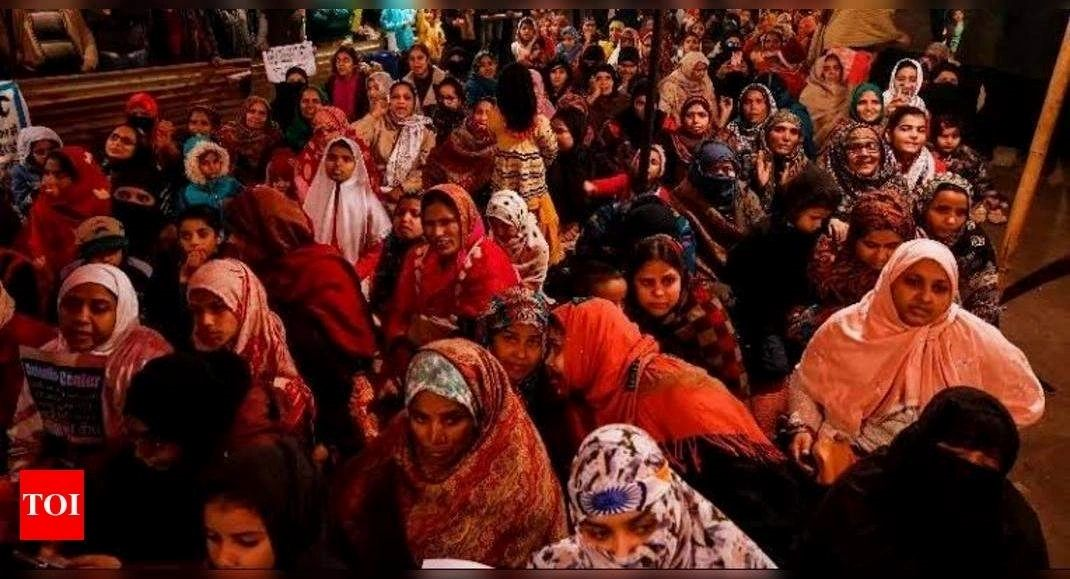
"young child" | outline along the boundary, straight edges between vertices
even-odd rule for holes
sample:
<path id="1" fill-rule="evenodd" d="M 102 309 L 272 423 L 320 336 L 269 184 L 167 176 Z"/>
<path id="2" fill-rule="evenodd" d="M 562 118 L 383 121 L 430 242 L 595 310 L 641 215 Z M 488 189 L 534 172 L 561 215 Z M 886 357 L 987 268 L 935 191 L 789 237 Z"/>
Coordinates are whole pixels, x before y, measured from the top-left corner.
<path id="1" fill-rule="evenodd" d="M 222 146 L 202 138 L 191 146 L 185 156 L 185 169 L 189 183 L 183 192 L 180 205 L 183 208 L 201 204 L 208 205 L 221 212 L 226 201 L 238 194 L 242 186 L 230 173 L 230 159 L 228 153 Z"/>
<path id="2" fill-rule="evenodd" d="M 191 108 L 187 118 L 186 129 L 186 135 L 183 141 L 184 146 L 191 139 L 208 139 L 221 127 L 221 120 L 219 114 L 211 107 L 207 105 L 196 105 Z"/>
<path id="3" fill-rule="evenodd" d="M 596 297 L 606 299 L 623 309 L 628 290 L 627 282 L 622 272 L 607 263 L 596 260 L 583 260 L 576 269 L 573 288 L 573 295 L 577 296 Z"/>
<path id="4" fill-rule="evenodd" d="M 153 267 L 146 262 L 129 255 L 129 243 L 123 224 L 115 218 L 107 216 L 96 216 L 83 221 L 75 231 L 76 241 L 79 258 L 68 265 L 61 272 L 59 277 L 64 278 L 82 265 L 92 263 L 111 265 L 122 270 L 130 280 L 139 298 L 139 303 L 143 303 L 143 299 L 153 272 Z"/>
<path id="5" fill-rule="evenodd" d="M 10 171 L 12 197 L 13 206 L 20 218 L 24 221 L 41 185 L 45 161 L 49 153 L 62 147 L 62 140 L 52 129 L 41 126 L 29 126 L 20 130 L 17 139 L 17 148 L 18 162 L 12 165 Z"/>
<path id="6" fill-rule="evenodd" d="M 987 172 L 987 161 L 977 152 L 962 141 L 964 124 L 960 118 L 952 114 L 936 115 L 933 122 L 932 139 L 932 149 L 936 157 L 946 165 L 948 171 L 963 177 L 971 184 L 974 196 L 971 201 L 973 220 L 980 222 L 987 220 L 992 223 L 1005 223 L 1009 209 L 1009 204 L 1005 198 L 995 190 Z"/>

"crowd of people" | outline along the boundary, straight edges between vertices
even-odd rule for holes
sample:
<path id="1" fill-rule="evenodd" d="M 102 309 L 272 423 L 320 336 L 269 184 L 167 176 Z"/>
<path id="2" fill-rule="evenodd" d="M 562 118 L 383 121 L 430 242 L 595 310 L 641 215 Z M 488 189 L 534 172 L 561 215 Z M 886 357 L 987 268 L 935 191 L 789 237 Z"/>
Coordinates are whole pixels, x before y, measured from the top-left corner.
<path id="1" fill-rule="evenodd" d="M 196 105 L 181 124 L 162 118 L 153 94 L 131 94 L 124 117 L 102 143 L 64 143 L 62 127 L 26 127 L 4 180 L 6 224 L 0 251 L 0 413 L 6 474 L 0 486 L 0 520 L 17 518 L 13 490 L 23 468 L 77 468 L 86 470 L 86 538 L 81 544 L 11 544 L 14 557 L 74 568 L 174 562 L 223 568 L 411 569 L 440 558 L 503 568 L 810 568 L 834 571 L 1045 568 L 1048 555 L 1036 515 L 1007 478 L 1017 455 L 1020 429 L 1042 419 L 1045 394 L 1025 355 L 1001 334 L 997 263 L 983 224 L 1006 221 L 1007 205 L 970 142 L 977 105 L 954 58 L 962 26 L 956 9 L 944 36 L 917 59 L 819 42 L 820 10 L 667 10 L 661 45 L 653 46 L 653 11 L 617 10 L 576 22 L 564 11 L 534 10 L 519 19 L 507 50 L 487 50 L 467 27 L 445 34 L 467 11 L 382 10 L 381 32 L 400 53 L 397 71 L 343 43 L 323 87 L 295 66 L 269 99 L 250 95 L 233 119 Z M 27 355 L 94 361 L 103 369 L 103 387 L 88 413 L 101 428 L 66 424 L 64 394 L 40 388 L 25 363 Z"/>

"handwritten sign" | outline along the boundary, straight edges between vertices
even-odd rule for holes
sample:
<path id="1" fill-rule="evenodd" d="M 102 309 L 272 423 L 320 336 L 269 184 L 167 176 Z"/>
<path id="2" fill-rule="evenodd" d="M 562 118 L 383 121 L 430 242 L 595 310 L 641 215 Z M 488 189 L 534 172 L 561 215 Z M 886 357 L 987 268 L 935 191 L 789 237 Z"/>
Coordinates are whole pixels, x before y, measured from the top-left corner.
<path id="1" fill-rule="evenodd" d="M 46 433 L 73 444 L 102 444 L 105 437 L 103 410 L 103 399 L 106 357 L 80 354 L 44 352 L 35 348 L 21 347 L 20 352 L 21 362 L 32 399 L 41 416 Z"/>
<path id="2" fill-rule="evenodd" d="M 263 53 L 263 60 L 268 81 L 272 83 L 285 83 L 287 71 L 295 66 L 304 70 L 310 78 L 315 74 L 317 69 L 316 62 L 316 48 L 311 42 L 307 41 L 302 43 L 272 47 Z"/>
<path id="3" fill-rule="evenodd" d="M 0 165 L 5 165 L 10 162 L 17 160 L 17 136 L 20 129 L 30 125 L 30 118 L 28 109 L 16 82 L 12 81 L 0 81 Z"/>

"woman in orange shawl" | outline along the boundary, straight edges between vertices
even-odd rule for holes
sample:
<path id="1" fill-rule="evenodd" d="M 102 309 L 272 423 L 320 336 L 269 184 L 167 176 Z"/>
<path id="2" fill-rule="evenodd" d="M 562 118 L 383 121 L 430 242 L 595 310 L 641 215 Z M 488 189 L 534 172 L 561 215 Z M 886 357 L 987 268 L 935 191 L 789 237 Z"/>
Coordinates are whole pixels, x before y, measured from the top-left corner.
<path id="1" fill-rule="evenodd" d="M 785 456 L 767 439 L 743 403 L 733 396 L 722 383 L 708 375 L 705 371 L 678 358 L 661 353 L 654 337 L 642 334 L 637 326 L 628 320 L 622 310 L 607 300 L 597 298 L 564 304 L 554 311 L 555 320 L 564 328 L 561 336 L 553 342 L 546 364 L 552 382 L 570 397 L 569 420 L 574 450 L 587 433 L 609 423 L 628 423 L 644 429 L 662 446 L 674 469 L 703 495 L 716 503 L 775 560 L 783 561 L 793 537 L 806 512 L 799 484 Z"/>
<path id="2" fill-rule="evenodd" d="M 522 567 L 536 549 L 566 536 L 564 503 L 561 488 L 552 471 L 544 445 L 500 363 L 486 350 L 467 340 L 451 339 L 430 343 L 417 353 L 406 374 L 406 411 L 396 417 L 380 437 L 341 471 L 330 503 L 333 524 L 360 569 L 385 571 L 417 566 L 425 559 L 438 558 L 464 559 L 496 567 Z M 454 407 L 472 427 L 468 446 L 448 461 L 438 461 L 423 447 L 419 421 L 439 420 L 415 409 L 421 404 L 419 396 L 438 398 Z"/>

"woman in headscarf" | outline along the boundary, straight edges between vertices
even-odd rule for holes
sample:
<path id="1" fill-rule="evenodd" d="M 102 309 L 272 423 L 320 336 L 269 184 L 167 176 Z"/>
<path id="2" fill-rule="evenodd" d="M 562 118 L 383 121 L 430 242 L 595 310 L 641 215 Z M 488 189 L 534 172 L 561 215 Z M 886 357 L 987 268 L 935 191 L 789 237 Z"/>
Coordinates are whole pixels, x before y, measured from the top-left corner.
<path id="1" fill-rule="evenodd" d="M 253 388 L 259 396 L 249 395 L 241 410 L 240 429 L 245 434 L 290 434 L 309 443 L 315 410 L 315 401 L 307 384 L 298 372 L 286 342 L 285 330 L 280 319 L 269 307 L 267 294 L 262 284 L 250 268 L 242 262 L 234 259 L 215 259 L 201 266 L 190 279 L 187 286 L 187 297 L 194 320 L 193 346 L 200 351 L 226 350 L 236 353 L 247 362 L 253 375 Z"/>
<path id="2" fill-rule="evenodd" d="M 630 105 L 604 124 L 597 133 L 598 144 L 607 158 L 607 164 L 619 170 L 626 170 L 626 162 L 647 140 L 647 124 L 645 118 L 646 94 L 650 83 L 644 78 L 637 80 L 631 95 Z M 663 111 L 654 106 L 655 142 L 663 145 L 668 145 L 669 136 L 676 132 L 676 120 L 671 118 Z"/>
<path id="3" fill-rule="evenodd" d="M 262 177 L 271 149 L 281 141 L 282 135 L 274 121 L 270 119 L 270 106 L 267 100 L 256 96 L 249 96 L 239 109 L 234 120 L 225 123 L 216 136 L 217 142 L 227 150 L 233 163 L 232 172 L 233 176 L 246 186 L 257 184 Z"/>
<path id="4" fill-rule="evenodd" d="M 392 213 L 392 230 L 383 243 L 383 249 L 375 275 L 371 280 L 371 287 L 368 300 L 375 315 L 384 320 L 387 309 L 392 304 L 405 258 L 413 247 L 426 243 L 421 220 L 421 193 L 413 193 L 402 196 Z"/>
<path id="5" fill-rule="evenodd" d="M 171 347 L 158 333 L 139 324 L 137 296 L 127 277 L 118 268 L 103 264 L 87 264 L 76 269 L 64 280 L 58 295 L 59 336 L 41 347 L 41 351 L 56 354 L 88 354 L 105 358 L 103 389 L 100 393 L 99 423 L 90 425 L 64 423 L 69 419 L 54 400 L 37 400 L 29 382 L 24 382 L 15 411 L 13 423 L 7 434 L 11 442 L 8 454 L 8 467 L 13 472 L 29 466 L 74 464 L 82 468 L 100 466 L 95 461 L 101 451 L 115 448 L 123 442 L 122 408 L 133 376 L 150 360 L 171 352 Z"/>
<path id="6" fill-rule="evenodd" d="M 502 190 L 493 194 L 488 203 L 485 213 L 491 232 L 491 238 L 506 251 L 520 278 L 523 285 L 533 290 L 540 290 L 547 274 L 549 255 L 549 249 L 534 217 L 528 210 L 526 202 L 514 191 Z"/>
<path id="7" fill-rule="evenodd" d="M 416 44 L 408 51 L 407 59 L 409 66 L 409 72 L 400 81 L 408 84 L 413 88 L 414 98 L 414 114 L 431 116 L 434 112 L 434 108 L 438 105 L 437 96 L 433 88 L 438 85 L 446 79 L 447 74 L 433 63 L 429 49 L 421 44 Z"/>
<path id="8" fill-rule="evenodd" d="M 296 153 L 301 152 L 313 136 L 313 126 L 315 117 L 320 107 L 328 102 L 327 94 L 320 88 L 313 86 L 305 86 L 300 92 L 295 107 L 296 107 L 289 124 L 285 125 L 284 139 L 287 146 Z"/>
<path id="9" fill-rule="evenodd" d="M 700 144 L 711 136 L 716 130 L 713 104 L 701 96 L 694 96 L 684 101 L 679 110 L 678 127 L 668 136 L 671 146 L 667 148 L 666 185 L 671 188 L 681 183 L 686 177 Z"/>
<path id="10" fill-rule="evenodd" d="M 998 327 L 1001 313 L 999 279 L 995 250 L 986 233 L 970 217 L 971 186 L 964 178 L 952 173 L 939 173 L 924 185 L 915 201 L 915 220 L 922 234 L 947 246 L 955 257 L 958 267 L 962 308 L 980 318 Z"/>
<path id="11" fill-rule="evenodd" d="M 820 149 L 824 148 L 828 138 L 848 114 L 848 97 L 844 64 L 836 52 L 828 52 L 817 61 L 811 68 L 807 83 L 798 100 L 809 110 L 815 129 L 815 144 Z"/>
<path id="12" fill-rule="evenodd" d="M 929 401 L 940 391 L 959 384 L 972 384 L 1001 400 L 1019 428 L 1039 421 L 1045 406 L 1044 393 L 1024 354 L 1001 334 L 998 329 L 962 309 L 954 300 L 958 295 L 958 267 L 950 250 L 935 240 L 920 239 L 901 244 L 880 274 L 876 287 L 859 302 L 833 315 L 813 336 L 791 380 L 790 420 L 794 433 L 791 445 L 792 457 L 825 481 L 834 480 L 844 461 L 850 463 L 852 455 L 865 455 L 889 444 L 897 434 L 916 420 Z M 816 469 L 804 464 L 816 454 Z"/>
<path id="13" fill-rule="evenodd" d="M 171 167 L 180 162 L 182 157 L 181 152 L 174 141 L 175 128 L 172 122 L 161 118 L 158 102 L 148 93 L 144 92 L 139 92 L 132 95 L 127 101 L 125 107 L 125 113 L 127 121 L 150 136 L 151 141 L 157 164 L 161 167 Z"/>
<path id="14" fill-rule="evenodd" d="M 361 447 L 363 433 L 353 431 L 353 423 L 348 413 L 348 401 L 361 376 L 368 371 L 377 347 L 377 338 L 371 312 L 362 292 L 361 281 L 351 263 L 336 247 L 316 241 L 312 222 L 297 203 L 271 188 L 257 187 L 246 191 L 228 207 L 226 216 L 230 250 L 254 270 L 263 283 L 273 310 L 277 312 L 286 329 L 286 338 L 298 370 L 310 386 L 320 409 L 317 418 L 316 436 L 343 455 L 352 454 Z"/>
<path id="15" fill-rule="evenodd" d="M 897 436 L 886 451 L 880 451 L 860 461 L 834 485 L 799 540 L 795 565 L 801 570 L 840 576 L 860 575 L 878 569 L 890 576 L 917 576 L 938 570 L 973 575 L 1016 575 L 1050 566 L 1042 528 L 1035 512 L 1008 476 L 1018 456 L 1020 438 L 1012 416 L 996 397 L 974 387 L 954 385 L 933 396 L 918 419 Z"/>
<path id="16" fill-rule="evenodd" d="M 629 105 L 629 99 L 626 95 L 619 92 L 619 78 L 616 71 L 611 65 L 603 63 L 597 66 L 591 71 L 586 92 L 586 111 L 589 125 L 593 134 L 597 134 L 606 121 L 610 119 L 623 110 Z"/>
<path id="17" fill-rule="evenodd" d="M 898 107 L 908 106 L 918 108 L 925 112 L 926 106 L 924 101 L 919 95 L 924 83 L 924 70 L 920 63 L 913 59 L 905 58 L 898 61 L 893 67 L 886 90 L 882 94 L 884 104 L 890 116 Z"/>
<path id="18" fill-rule="evenodd" d="M 682 122 L 683 106 L 691 97 L 700 97 L 705 99 L 707 103 L 716 103 L 716 97 L 712 81 L 707 73 L 709 61 L 701 52 L 686 53 L 681 61 L 679 67 L 661 82 L 659 86 L 660 100 L 657 107 L 676 121 L 678 125 Z"/>
<path id="19" fill-rule="evenodd" d="M 556 112 L 550 123 L 557 140 L 558 154 L 546 172 L 547 187 L 561 221 L 562 238 L 567 236 L 563 233 L 577 231 L 580 224 L 586 221 L 599 203 L 605 200 L 613 200 L 617 193 L 612 190 L 593 192 L 588 188 L 588 184 L 596 187 L 601 181 L 595 178 L 599 167 L 599 159 L 584 139 L 588 127 L 585 114 L 579 109 L 572 107 L 563 107 Z"/>
<path id="20" fill-rule="evenodd" d="M 804 143 L 804 149 L 808 157 L 816 156 L 817 150 L 813 140 L 814 130 L 809 110 L 796 100 L 796 94 L 791 91 L 782 75 L 774 72 L 767 72 L 755 76 L 754 82 L 768 87 L 778 110 L 790 111 L 798 117 L 801 123 Z M 804 78 L 800 77 L 800 83 L 804 82 Z M 801 83 L 799 88 L 801 92 Z"/>
<path id="21" fill-rule="evenodd" d="M 937 173 L 946 171 L 946 167 L 942 161 L 932 154 L 927 145 L 928 139 L 929 121 L 927 113 L 923 110 L 909 105 L 903 105 L 890 113 L 885 131 L 885 136 L 898 162 L 900 173 L 906 183 L 908 199 L 913 200 L 924 184 Z"/>
<path id="22" fill-rule="evenodd" d="M 755 158 L 754 180 L 759 188 L 759 193 L 764 209 L 768 212 L 790 182 L 812 164 L 805 152 L 803 123 L 795 114 L 786 110 L 778 110 L 770 119 L 763 131 L 759 149 Z"/>
<path id="23" fill-rule="evenodd" d="M 289 127 L 291 123 L 299 112 L 299 103 L 303 90 L 309 86 L 309 78 L 307 73 L 301 66 L 295 66 L 288 69 L 284 77 L 284 82 L 274 84 L 274 97 L 271 103 L 271 117 L 277 126 L 284 128 Z"/>
<path id="24" fill-rule="evenodd" d="M 352 125 L 357 137 L 367 144 L 381 180 L 379 194 L 389 206 L 395 204 L 402 194 L 419 191 L 422 187 L 422 168 L 435 144 L 435 133 L 431 119 L 420 113 L 416 101 L 416 90 L 413 85 L 405 81 L 399 81 L 390 87 L 388 111 L 381 115 L 369 115 Z"/>
<path id="25" fill-rule="evenodd" d="M 574 534 L 533 554 L 528 567 L 544 569 L 767 569 L 777 567 L 760 547 L 714 505 L 683 480 L 671 467 L 668 459 L 650 434 L 637 427 L 625 424 L 610 424 L 597 429 L 584 439 L 573 463 L 567 487 Z"/>
<path id="26" fill-rule="evenodd" d="M 899 165 L 891 146 L 882 137 L 880 126 L 859 122 L 851 122 L 845 126 L 836 138 L 832 140 L 818 162 L 835 178 L 844 196 L 836 215 L 841 218 L 848 216 L 859 198 L 864 192 L 876 189 L 896 190 L 902 198 L 907 196 L 907 185 L 899 173 Z"/>
<path id="27" fill-rule="evenodd" d="M 497 148 L 497 138 L 490 128 L 491 119 L 496 110 L 492 97 L 478 99 L 471 109 L 463 124 L 452 131 L 448 138 L 438 142 L 428 156 L 421 175 L 423 188 L 429 188 L 439 184 L 448 183 L 456 184 L 470 192 L 475 199 L 487 199 L 489 186 L 494 172 L 494 160 Z"/>
<path id="28" fill-rule="evenodd" d="M 634 246 L 628 269 L 629 287 L 626 311 L 643 332 L 654 337 L 664 352 L 678 357 L 705 370 L 720 381 L 741 400 L 747 400 L 749 386 L 735 330 L 726 309 L 717 295 L 713 280 L 700 273 L 690 273 L 685 263 L 683 246 L 669 235 L 659 234 L 644 239 Z"/>
<path id="29" fill-rule="evenodd" d="M 452 77 L 448 77 L 434 87 L 438 104 L 435 108 L 431 118 L 436 136 L 436 142 L 440 143 L 445 141 L 453 130 L 462 125 L 467 115 L 466 102 L 463 86 L 460 81 Z"/>
<path id="30" fill-rule="evenodd" d="M 340 109 L 332 106 L 320 106 L 314 116 L 312 125 L 313 135 L 296 159 L 295 183 L 299 201 L 303 202 L 308 193 L 309 186 L 317 173 L 329 143 L 340 137 L 353 139 L 357 138 L 356 132 L 350 126 L 344 112 Z"/>
<path id="31" fill-rule="evenodd" d="M 877 85 L 870 83 L 864 83 L 857 86 L 851 91 L 849 101 L 845 106 L 844 114 L 840 118 L 827 133 L 824 141 L 818 144 L 820 153 L 823 157 L 833 147 L 839 145 L 842 140 L 846 138 L 846 133 L 856 124 L 862 124 L 870 126 L 876 129 L 878 133 L 881 131 L 885 115 L 885 110 L 881 90 Z"/>
<path id="32" fill-rule="evenodd" d="M 28 220 L 16 243 L 16 248 L 33 257 L 35 264 L 55 278 L 61 269 L 77 257 L 75 230 L 82 222 L 93 216 L 110 214 L 111 206 L 108 180 L 89 152 L 78 146 L 67 146 L 49 153 L 45 161 L 40 191 L 30 209 Z"/>
<path id="33" fill-rule="evenodd" d="M 349 122 L 357 121 L 365 116 L 368 112 L 368 103 L 363 93 L 366 89 L 364 76 L 359 67 L 360 58 L 354 46 L 342 45 L 336 51 L 331 60 L 331 74 L 323 87 L 332 106 L 342 110 Z"/>
<path id="34" fill-rule="evenodd" d="M 372 160 L 359 143 L 351 139 L 337 138 L 329 144 L 318 171 L 303 202 L 303 208 L 311 220 L 312 228 L 317 242 L 333 246 L 354 266 L 362 279 L 369 277 L 375 269 L 384 238 L 390 233 L 391 219 L 376 193 L 376 182 L 369 174 L 367 165 Z"/>
<path id="35" fill-rule="evenodd" d="M 776 101 L 770 89 L 763 84 L 753 83 L 745 87 L 741 92 L 738 103 L 739 107 L 739 112 L 737 117 L 728 123 L 727 130 L 733 137 L 736 144 L 735 148 L 741 164 L 742 171 L 741 178 L 748 178 L 753 171 L 754 156 L 761 147 L 760 142 L 766 125 L 778 109 Z"/>
<path id="36" fill-rule="evenodd" d="M 538 434 L 500 363 L 486 349 L 462 339 L 434 341 L 417 352 L 407 370 L 405 380 L 406 411 L 396 417 L 381 437 L 342 470 L 332 493 L 331 516 L 335 527 L 359 568 L 383 571 L 417 567 L 426 559 L 457 558 L 501 568 L 521 567 L 538 547 L 566 536 L 566 520 L 560 487 Z"/>
<path id="37" fill-rule="evenodd" d="M 367 88 L 368 109 L 370 113 L 378 114 L 384 112 L 388 109 L 389 91 L 393 83 L 395 82 L 388 72 L 379 70 L 368 75 Z"/>
<path id="38" fill-rule="evenodd" d="M 497 86 L 497 59 L 490 51 L 484 50 L 476 54 L 472 64 L 472 69 L 465 87 L 468 107 L 472 107 L 481 100 L 488 98 L 492 99 L 496 96 Z"/>
<path id="39" fill-rule="evenodd" d="M 559 306 L 552 315 L 563 328 L 562 336 L 552 343 L 546 365 L 552 381 L 570 400 L 567 415 L 573 446 L 577 448 L 587 433 L 597 427 L 615 423 L 627 423 L 645 430 L 656 440 L 672 466 L 693 487 L 718 505 L 775 560 L 784 557 L 805 511 L 798 482 L 790 471 L 790 463 L 761 431 L 746 407 L 719 382 L 701 369 L 673 356 L 662 354 L 654 338 L 643 334 L 618 307 L 606 300 L 595 298 Z"/>
<path id="40" fill-rule="evenodd" d="M 553 55 L 545 52 L 545 44 L 540 37 L 535 20 L 530 17 L 523 17 L 518 21 L 514 40 L 510 47 L 514 61 L 519 63 L 529 68 L 539 68 Z"/>
<path id="41" fill-rule="evenodd" d="M 563 58 L 559 57 L 551 61 L 543 71 L 544 77 L 543 85 L 547 98 L 556 111 L 568 107 L 575 107 L 586 113 L 587 103 L 583 96 L 574 90 L 574 78 L 575 72 L 572 65 Z"/>
<path id="42" fill-rule="evenodd" d="M 19 130 L 17 141 L 17 162 L 12 164 L 9 171 L 13 204 L 19 216 L 25 219 L 33 202 L 37 197 L 41 184 L 45 161 L 49 153 L 63 146 L 60 138 L 51 128 L 40 126 L 29 126 Z"/>

